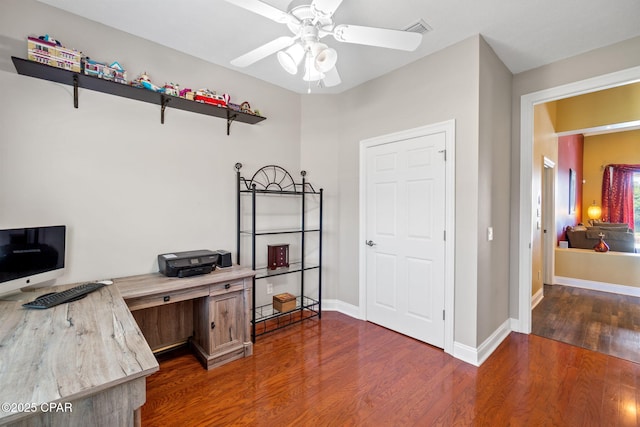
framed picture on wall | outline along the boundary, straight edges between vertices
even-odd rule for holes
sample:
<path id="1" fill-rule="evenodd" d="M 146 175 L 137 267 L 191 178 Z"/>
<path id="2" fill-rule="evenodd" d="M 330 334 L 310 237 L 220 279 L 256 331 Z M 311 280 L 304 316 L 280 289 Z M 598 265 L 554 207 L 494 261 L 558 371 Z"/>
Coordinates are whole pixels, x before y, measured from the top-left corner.
<path id="1" fill-rule="evenodd" d="M 576 174 L 574 170 L 570 168 L 569 171 L 569 214 L 574 214 L 576 211 Z"/>

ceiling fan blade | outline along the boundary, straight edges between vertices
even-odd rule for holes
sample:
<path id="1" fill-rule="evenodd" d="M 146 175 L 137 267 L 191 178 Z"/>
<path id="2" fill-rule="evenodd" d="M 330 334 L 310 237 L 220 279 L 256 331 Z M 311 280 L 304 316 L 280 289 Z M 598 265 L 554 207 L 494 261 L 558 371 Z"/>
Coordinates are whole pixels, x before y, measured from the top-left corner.
<path id="1" fill-rule="evenodd" d="M 341 79 L 337 69 L 338 68 L 334 67 L 333 68 L 325 73 L 325 77 L 323 78 L 323 82 L 326 87 L 330 87 L 339 85 L 341 83 Z"/>
<path id="2" fill-rule="evenodd" d="M 311 5 L 311 7 L 315 14 L 324 17 L 328 18 L 332 16 L 341 4 L 343 0 L 314 0 Z"/>
<path id="3" fill-rule="evenodd" d="M 422 34 L 404 31 L 353 25 L 337 25 L 334 30 L 333 35 L 337 41 L 358 44 L 410 51 L 415 50 L 420 44 L 422 40 Z"/>
<path id="4" fill-rule="evenodd" d="M 224 0 L 229 3 L 265 17 L 279 23 L 286 23 L 296 19 L 287 13 L 276 8 L 259 0 Z"/>
<path id="5" fill-rule="evenodd" d="M 266 57 L 292 45 L 296 38 L 286 36 L 282 36 L 251 51 L 231 61 L 231 64 L 238 67 L 246 67 Z"/>

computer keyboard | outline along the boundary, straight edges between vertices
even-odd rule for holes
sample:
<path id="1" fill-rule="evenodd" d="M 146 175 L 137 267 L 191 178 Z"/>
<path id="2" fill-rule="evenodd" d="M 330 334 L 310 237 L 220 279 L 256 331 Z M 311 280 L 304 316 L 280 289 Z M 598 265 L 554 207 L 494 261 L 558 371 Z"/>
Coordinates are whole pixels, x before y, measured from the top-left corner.
<path id="1" fill-rule="evenodd" d="M 43 295 L 30 302 L 23 304 L 23 307 L 27 308 L 42 309 L 46 309 L 64 303 L 78 300 L 84 297 L 88 294 L 105 286 L 105 283 L 93 282 L 78 285 L 69 289 L 60 292 L 56 292 Z"/>

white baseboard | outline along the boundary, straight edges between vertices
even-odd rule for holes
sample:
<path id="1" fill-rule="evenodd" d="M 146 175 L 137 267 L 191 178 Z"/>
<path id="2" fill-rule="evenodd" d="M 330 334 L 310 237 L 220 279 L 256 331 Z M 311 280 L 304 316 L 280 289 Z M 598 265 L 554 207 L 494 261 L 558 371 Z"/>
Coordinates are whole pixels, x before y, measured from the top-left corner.
<path id="1" fill-rule="evenodd" d="M 323 311 L 336 311 L 354 318 L 362 320 L 360 315 L 360 311 L 359 307 L 344 302 L 339 300 L 322 300 L 322 305 Z"/>
<path id="2" fill-rule="evenodd" d="M 521 327 L 520 321 L 519 319 L 511 318 L 509 320 L 510 327 L 510 331 L 517 332 L 521 332 L 521 330 L 520 325 Z"/>
<path id="3" fill-rule="evenodd" d="M 454 351 L 453 356 L 475 366 L 480 366 L 496 349 L 504 339 L 508 336 L 511 331 L 511 325 L 514 319 L 507 319 L 499 328 L 494 331 L 492 335 L 485 340 L 477 349 L 458 342 L 454 342 Z"/>
<path id="4" fill-rule="evenodd" d="M 517 324 L 518 320 L 510 318 L 506 320 L 501 326 L 476 349 L 461 343 L 455 342 L 452 356 L 465 362 L 479 367 L 495 350 L 514 328 L 512 326 Z M 362 320 L 359 307 L 344 302 L 339 300 L 322 300 L 323 311 L 336 311 L 354 318 Z"/>
<path id="5" fill-rule="evenodd" d="M 630 296 L 640 297 L 640 288 L 632 287 L 623 285 L 607 283 L 560 276 L 554 276 L 554 284 L 562 285 L 581 288 L 598 291 L 613 293 Z"/>
<path id="6" fill-rule="evenodd" d="M 543 288 L 540 288 L 532 297 L 532 305 L 531 309 L 533 310 L 543 299 Z"/>

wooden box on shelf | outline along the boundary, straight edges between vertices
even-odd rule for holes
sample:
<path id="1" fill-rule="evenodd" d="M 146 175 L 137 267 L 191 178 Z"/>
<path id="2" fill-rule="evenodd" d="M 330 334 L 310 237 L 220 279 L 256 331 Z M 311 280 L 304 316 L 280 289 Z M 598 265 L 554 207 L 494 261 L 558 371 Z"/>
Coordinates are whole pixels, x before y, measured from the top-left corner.
<path id="1" fill-rule="evenodd" d="M 289 267 L 289 244 L 275 244 L 273 245 L 268 245 L 268 267 L 270 270 L 274 270 L 280 267 Z"/>
<path id="2" fill-rule="evenodd" d="M 273 305 L 274 309 L 280 312 L 286 312 L 294 310 L 296 307 L 296 297 L 289 293 L 278 294 L 273 296 Z"/>

